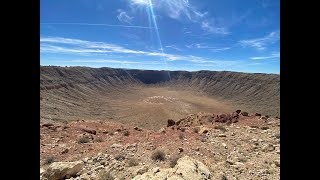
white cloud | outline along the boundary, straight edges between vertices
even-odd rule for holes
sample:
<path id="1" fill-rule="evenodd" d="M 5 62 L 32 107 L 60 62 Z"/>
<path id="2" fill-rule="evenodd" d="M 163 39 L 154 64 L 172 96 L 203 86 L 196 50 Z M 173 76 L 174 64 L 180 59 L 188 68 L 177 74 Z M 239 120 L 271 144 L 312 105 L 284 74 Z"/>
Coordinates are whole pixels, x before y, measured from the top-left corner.
<path id="1" fill-rule="evenodd" d="M 129 0 L 131 7 L 150 7 L 158 9 L 164 12 L 171 18 L 179 20 L 182 20 L 186 18 L 191 21 L 196 22 L 200 19 L 204 17 L 209 13 L 205 12 L 202 12 L 198 11 L 195 7 L 190 4 L 188 0 Z"/>
<path id="2" fill-rule="evenodd" d="M 169 48 L 179 51 L 181 51 L 183 50 L 179 48 L 174 45 L 168 45 L 164 47 Z"/>
<path id="3" fill-rule="evenodd" d="M 193 48 L 204 49 L 208 49 L 214 52 L 227 50 L 231 49 L 231 47 L 227 47 L 219 48 L 213 47 L 199 43 L 195 43 L 191 44 L 185 46 L 188 48 Z"/>
<path id="4" fill-rule="evenodd" d="M 131 4 L 136 5 L 145 5 L 143 6 L 148 5 L 149 5 L 149 0 L 129 0 Z"/>
<path id="5" fill-rule="evenodd" d="M 280 39 L 280 33 L 279 31 L 275 31 L 270 33 L 264 37 L 260 38 L 245 40 L 243 40 L 239 41 L 240 45 L 244 47 L 252 47 L 257 49 L 258 50 L 265 50 L 267 47 L 267 45 L 272 44 L 276 42 Z"/>
<path id="6" fill-rule="evenodd" d="M 203 21 L 201 24 L 201 28 L 205 31 L 210 34 L 217 34 L 226 35 L 231 33 L 225 28 L 225 27 L 213 25 L 208 21 Z"/>
<path id="7" fill-rule="evenodd" d="M 71 59 L 73 60 L 67 60 L 63 62 L 75 62 L 79 63 L 77 62 L 84 63 L 106 63 L 123 64 L 134 64 L 149 65 L 153 65 L 164 64 L 160 62 L 146 62 L 130 61 L 117 60 L 109 59 L 83 59 L 77 60 Z"/>
<path id="8" fill-rule="evenodd" d="M 133 17 L 130 17 L 124 10 L 120 9 L 118 9 L 118 13 L 119 13 L 117 17 L 120 22 L 125 23 L 131 24 L 131 23 L 133 19 Z"/>
<path id="9" fill-rule="evenodd" d="M 132 28 L 151 29 L 155 29 L 155 27 L 142 26 L 130 25 L 121 25 L 109 24 L 105 24 L 89 23 L 41 23 L 39 24 L 48 25 L 71 25 L 88 26 L 100 26 L 115 27 Z"/>
<path id="10" fill-rule="evenodd" d="M 252 57 L 249 59 L 255 60 L 270 59 L 275 58 L 279 58 L 280 56 L 280 52 L 276 52 L 278 53 L 273 53 L 269 56 L 262 56 Z"/>
<path id="11" fill-rule="evenodd" d="M 112 53 L 131 54 L 149 56 L 156 56 L 160 57 L 165 58 L 168 60 L 176 60 L 181 59 L 184 57 L 183 56 L 171 54 L 168 54 L 160 52 L 152 52 L 137 50 L 128 49 L 124 47 L 115 44 L 111 44 L 102 42 L 94 42 L 76 39 L 65 38 L 59 37 L 41 37 L 40 40 L 41 44 L 40 45 L 40 51 L 46 53 L 44 52 L 51 53 L 80 53 L 78 54 L 85 53 Z"/>
<path id="12" fill-rule="evenodd" d="M 129 55 L 142 56 L 148 56 L 159 57 L 160 59 L 164 58 L 167 62 L 178 61 L 185 61 L 190 62 L 194 64 L 209 64 L 217 66 L 230 66 L 237 62 L 236 61 L 226 60 L 215 60 L 209 59 L 202 57 L 190 55 L 166 54 L 168 53 L 146 51 L 129 49 L 115 44 L 111 44 L 102 42 L 95 42 L 76 39 L 57 37 L 40 37 L 40 52 L 43 53 L 57 53 L 55 54 L 64 53 L 75 54 L 80 56 L 85 55 L 89 55 L 93 56 L 102 54 L 105 55 L 125 55 L 124 57 Z M 72 62 L 86 62 L 107 63 L 105 62 L 114 63 L 138 64 L 145 63 L 150 63 L 155 64 L 155 62 L 145 62 L 127 61 L 104 59 L 97 59 L 95 60 L 75 60 Z M 177 48 L 173 45 L 168 45 L 167 48 Z M 121 56 L 114 56 L 119 57 Z"/>

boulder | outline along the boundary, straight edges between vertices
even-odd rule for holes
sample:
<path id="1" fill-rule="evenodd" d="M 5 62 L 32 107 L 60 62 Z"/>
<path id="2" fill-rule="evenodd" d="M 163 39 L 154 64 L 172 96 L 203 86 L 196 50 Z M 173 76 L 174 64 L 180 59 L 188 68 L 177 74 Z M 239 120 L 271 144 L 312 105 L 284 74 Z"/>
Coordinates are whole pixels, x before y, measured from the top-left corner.
<path id="1" fill-rule="evenodd" d="M 168 119 L 167 123 L 167 127 L 174 126 L 175 125 L 175 121 L 171 119 Z"/>
<path id="2" fill-rule="evenodd" d="M 234 112 L 237 112 L 238 114 L 242 111 L 241 110 L 237 110 Z"/>
<path id="3" fill-rule="evenodd" d="M 212 175 L 207 167 L 201 162 L 193 159 L 188 156 L 184 156 L 178 160 L 176 165 L 172 168 L 162 169 L 157 169 L 157 171 L 151 170 L 141 175 L 139 175 L 133 178 L 135 180 L 155 179 L 160 180 L 193 180 L 198 179 L 196 180 L 212 179 Z"/>
<path id="4" fill-rule="evenodd" d="M 249 116 L 249 113 L 247 112 L 241 112 L 241 115 L 244 116 Z"/>
<path id="5" fill-rule="evenodd" d="M 260 116 L 261 118 L 261 114 L 259 113 L 255 113 L 255 116 Z"/>
<path id="6" fill-rule="evenodd" d="M 59 180 L 69 178 L 74 176 L 82 169 L 84 165 L 83 161 L 77 161 L 75 162 L 55 162 L 50 165 L 43 174 L 43 177 L 48 179 L 49 180 Z"/>

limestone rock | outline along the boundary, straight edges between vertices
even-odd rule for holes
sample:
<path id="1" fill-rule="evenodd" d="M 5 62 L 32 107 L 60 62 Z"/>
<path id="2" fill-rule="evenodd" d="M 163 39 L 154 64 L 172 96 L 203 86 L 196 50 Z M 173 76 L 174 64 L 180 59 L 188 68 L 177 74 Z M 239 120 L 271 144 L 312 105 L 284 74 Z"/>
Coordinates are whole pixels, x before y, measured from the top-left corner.
<path id="1" fill-rule="evenodd" d="M 198 180 L 204 179 L 208 180 L 213 178 L 209 170 L 203 163 L 193 159 L 188 156 L 184 156 L 177 161 L 177 163 L 174 168 L 161 169 L 157 169 L 157 171 L 152 170 L 145 173 L 141 175 L 136 176 L 133 180 L 155 179 L 160 180 L 193 180 L 197 179 Z"/>
<path id="2" fill-rule="evenodd" d="M 49 180 L 58 180 L 72 177 L 74 176 L 81 170 L 84 165 L 85 164 L 81 161 L 78 161 L 74 162 L 55 162 L 51 164 L 43 174 L 43 177 L 47 178 Z"/>

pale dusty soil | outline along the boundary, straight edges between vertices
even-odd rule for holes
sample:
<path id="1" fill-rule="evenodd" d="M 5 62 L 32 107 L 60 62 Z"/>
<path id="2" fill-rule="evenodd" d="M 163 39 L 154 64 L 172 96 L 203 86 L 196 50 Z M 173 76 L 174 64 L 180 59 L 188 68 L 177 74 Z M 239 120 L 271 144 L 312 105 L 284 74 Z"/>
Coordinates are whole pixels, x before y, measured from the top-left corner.
<path id="1" fill-rule="evenodd" d="M 217 100 L 213 97 L 209 97 L 202 93 L 183 90 L 179 91 L 163 87 L 131 87 L 130 89 L 126 88 L 117 90 L 112 90 L 100 92 L 93 92 L 86 96 L 79 93 L 70 91 L 62 92 L 56 90 L 52 90 L 49 92 L 42 92 L 42 96 L 44 97 L 40 103 L 41 105 L 42 111 L 41 115 L 44 122 L 52 120 L 56 121 L 60 119 L 66 121 L 72 120 L 91 119 L 109 121 L 123 123 L 150 129 L 159 129 L 166 124 L 167 119 L 180 119 L 192 113 L 196 113 L 202 111 L 206 112 L 227 113 L 235 110 L 232 104 Z M 71 94 L 67 96 L 62 93 Z M 77 95 L 79 97 L 73 97 Z"/>

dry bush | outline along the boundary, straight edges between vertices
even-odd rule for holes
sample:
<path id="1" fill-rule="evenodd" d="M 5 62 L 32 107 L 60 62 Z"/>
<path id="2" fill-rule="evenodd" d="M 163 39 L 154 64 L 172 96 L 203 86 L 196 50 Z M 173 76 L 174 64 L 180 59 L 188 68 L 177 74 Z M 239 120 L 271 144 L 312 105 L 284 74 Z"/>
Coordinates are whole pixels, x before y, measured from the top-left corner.
<path id="1" fill-rule="evenodd" d="M 114 180 L 115 178 L 111 175 L 110 171 L 106 172 L 108 171 L 101 171 L 98 176 L 98 180 Z"/>
<path id="2" fill-rule="evenodd" d="M 83 143 L 89 143 L 90 141 L 91 140 L 87 137 L 81 137 L 78 141 L 78 143 L 82 144 Z"/>
<path id="3" fill-rule="evenodd" d="M 157 150 L 153 152 L 151 156 L 151 160 L 152 159 L 155 161 L 159 160 L 160 161 L 164 161 L 165 159 L 165 153 L 161 150 Z"/>
<path id="4" fill-rule="evenodd" d="M 45 160 L 43 164 L 46 165 L 48 165 L 56 161 L 54 157 L 50 156 L 52 157 L 49 157 Z"/>
<path id="5" fill-rule="evenodd" d="M 123 135 L 125 136 L 129 136 L 130 135 L 129 131 L 124 131 Z"/>
<path id="6" fill-rule="evenodd" d="M 193 132 L 195 133 L 199 133 L 200 129 L 199 127 L 195 127 L 194 129 L 193 127 Z"/>
<path id="7" fill-rule="evenodd" d="M 97 137 L 99 138 L 95 139 L 96 142 L 103 142 L 103 139 L 101 137 Z"/>
<path id="8" fill-rule="evenodd" d="M 129 167 L 136 166 L 139 164 L 138 159 L 134 158 L 130 158 L 128 161 L 128 163 Z"/>
<path id="9" fill-rule="evenodd" d="M 178 155 L 174 156 L 170 159 L 170 167 L 173 168 L 177 163 L 178 159 L 180 159 L 180 156 L 176 156 Z"/>
<path id="10" fill-rule="evenodd" d="M 179 134 L 179 139 L 183 140 L 184 139 L 184 135 L 183 134 Z"/>
<path id="11" fill-rule="evenodd" d="M 227 131 L 225 127 L 221 125 L 218 125 L 214 126 L 214 129 L 218 129 L 222 131 L 222 132 L 226 132 Z"/>

